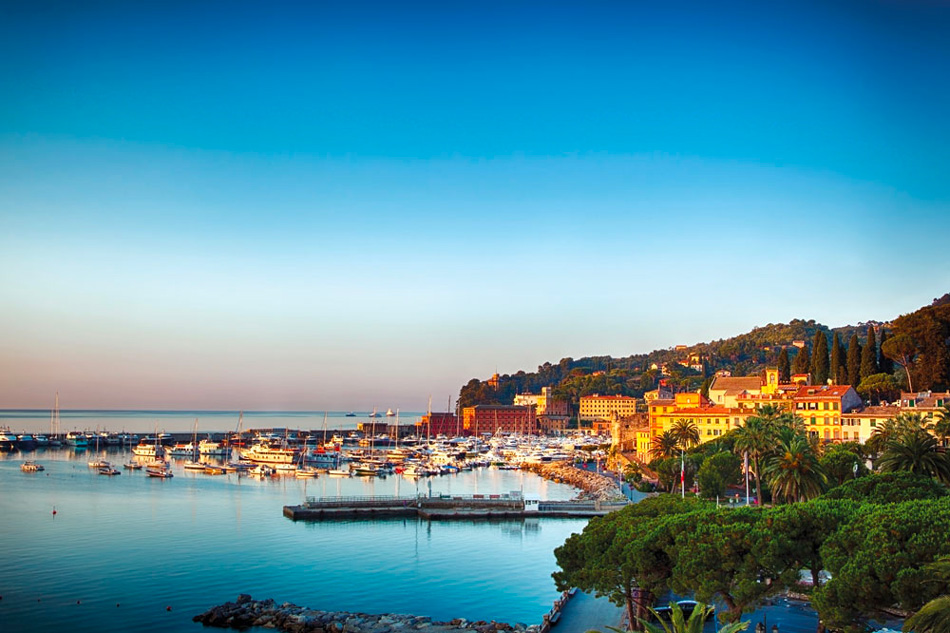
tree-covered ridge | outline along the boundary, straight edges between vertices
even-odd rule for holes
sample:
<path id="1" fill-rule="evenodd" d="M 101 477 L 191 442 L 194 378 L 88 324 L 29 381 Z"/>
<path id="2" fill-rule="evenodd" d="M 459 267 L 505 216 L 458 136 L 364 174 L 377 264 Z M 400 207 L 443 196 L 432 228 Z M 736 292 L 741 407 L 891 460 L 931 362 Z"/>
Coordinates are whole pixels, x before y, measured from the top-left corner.
<path id="1" fill-rule="evenodd" d="M 517 393 L 539 393 L 542 387 L 553 387 L 556 395 L 566 399 L 575 407 L 580 396 L 596 394 L 642 397 L 644 392 L 655 389 L 661 377 L 676 391 L 694 391 L 707 386 L 715 372 L 725 370 L 735 376 L 754 375 L 769 367 L 778 367 L 784 380 L 787 373 L 812 373 L 817 383 L 827 380 L 853 386 L 868 400 L 892 399 L 902 387 L 917 390 L 945 390 L 950 388 L 950 297 L 949 293 L 913 313 L 899 317 L 889 324 L 872 321 L 832 329 L 813 320 L 795 319 L 786 324 L 769 324 L 731 338 L 616 358 L 607 356 L 561 359 L 557 364 L 545 363 L 532 372 L 523 371 L 499 376 L 496 386 L 474 378 L 461 388 L 459 400 L 461 406 L 480 404 L 511 404 Z M 794 342 L 804 342 L 801 350 Z"/>

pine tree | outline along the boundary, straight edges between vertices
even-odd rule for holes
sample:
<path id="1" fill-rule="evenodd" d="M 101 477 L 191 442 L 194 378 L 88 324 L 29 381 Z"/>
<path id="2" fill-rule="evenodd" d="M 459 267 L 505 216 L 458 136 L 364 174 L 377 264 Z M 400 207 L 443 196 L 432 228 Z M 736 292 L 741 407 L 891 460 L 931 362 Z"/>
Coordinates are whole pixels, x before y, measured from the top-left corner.
<path id="1" fill-rule="evenodd" d="M 846 371 L 842 373 L 842 368 L 844 364 L 844 360 L 838 332 L 834 332 L 830 352 L 831 356 L 829 370 L 829 377 L 833 380 L 835 384 L 844 384 L 838 379 L 844 377 L 846 383 Z"/>
<path id="2" fill-rule="evenodd" d="M 867 340 L 861 354 L 860 377 L 861 381 L 869 376 L 880 372 L 878 364 L 878 354 L 876 342 L 876 338 L 873 326 L 868 326 Z"/>
<path id="3" fill-rule="evenodd" d="M 894 365 L 892 360 L 881 353 L 879 356 L 879 369 L 880 373 L 893 374 L 894 370 Z M 879 348 L 882 346 L 887 339 L 887 331 L 882 328 Z"/>
<path id="4" fill-rule="evenodd" d="M 824 332 L 818 330 L 815 335 L 812 347 L 811 370 L 814 385 L 826 384 L 829 377 L 829 354 L 827 337 Z"/>
<path id="5" fill-rule="evenodd" d="M 793 361 L 791 370 L 793 374 L 806 374 L 810 372 L 810 366 L 811 362 L 807 346 L 799 349 Z"/>
<path id="6" fill-rule="evenodd" d="M 861 378 L 860 374 L 861 367 L 862 349 L 856 333 L 854 333 L 849 341 L 847 353 L 847 368 L 848 382 L 851 386 L 856 388 L 860 382 Z"/>
<path id="7" fill-rule="evenodd" d="M 778 358 L 778 379 L 779 383 L 785 384 L 790 382 L 790 363 L 787 349 L 783 346 Z"/>

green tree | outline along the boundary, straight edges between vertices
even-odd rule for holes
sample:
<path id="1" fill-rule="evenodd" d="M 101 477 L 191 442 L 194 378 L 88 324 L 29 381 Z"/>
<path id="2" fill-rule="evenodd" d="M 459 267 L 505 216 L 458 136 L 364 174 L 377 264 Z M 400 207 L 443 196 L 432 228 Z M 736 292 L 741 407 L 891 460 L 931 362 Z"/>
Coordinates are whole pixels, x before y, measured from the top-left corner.
<path id="1" fill-rule="evenodd" d="M 845 357 L 838 333 L 834 331 L 830 352 L 831 356 L 831 360 L 829 368 L 829 377 L 837 384 L 846 384 L 846 378 L 847 372 L 846 368 Z M 842 377 L 845 381 L 839 381 Z"/>
<path id="2" fill-rule="evenodd" d="M 844 523 L 821 546 L 821 555 L 825 567 L 832 579 L 812 592 L 813 602 L 823 622 L 833 628 L 857 631 L 859 616 L 877 613 L 882 606 L 893 606 L 910 611 L 918 609 L 926 602 L 944 593 L 941 585 L 927 582 L 932 578 L 925 566 L 940 557 L 950 554 L 950 541 L 946 536 L 950 531 L 950 496 L 939 499 L 880 504 L 862 504 L 851 520 Z"/>
<path id="3" fill-rule="evenodd" d="M 818 497 L 826 487 L 827 478 L 814 452 L 805 437 L 794 433 L 790 438 L 781 438 L 774 456 L 768 459 L 765 470 L 773 496 L 786 502 L 803 501 Z"/>
<path id="4" fill-rule="evenodd" d="M 826 383 L 830 375 L 829 354 L 827 337 L 824 332 L 819 330 L 815 334 L 812 347 L 811 372 L 814 383 L 821 385 Z"/>
<path id="5" fill-rule="evenodd" d="M 912 373 L 913 362 L 917 352 L 916 346 L 912 338 L 907 335 L 899 334 L 882 343 L 881 351 L 883 356 L 885 356 L 902 367 L 905 373 L 909 391 L 913 392 Z"/>
<path id="6" fill-rule="evenodd" d="M 929 477 L 908 472 L 872 473 L 847 482 L 826 492 L 822 497 L 828 499 L 845 499 L 876 504 L 885 503 L 895 503 L 914 500 L 933 500 L 945 497 L 950 493 L 946 487 Z"/>
<path id="7" fill-rule="evenodd" d="M 926 430 L 921 429 L 912 431 L 905 431 L 887 441 L 884 451 L 878 463 L 878 467 L 882 472 L 905 471 L 932 477 L 945 484 L 950 484 L 950 460 L 946 454 L 940 450 L 938 441 Z"/>
<path id="8" fill-rule="evenodd" d="M 697 470 L 696 463 L 691 456 L 678 455 L 652 461 L 649 466 L 657 475 L 660 485 L 669 492 L 673 492 L 679 489 L 681 482 L 686 490 L 692 488 Z"/>
<path id="9" fill-rule="evenodd" d="M 821 546 L 840 526 L 854 516 L 859 504 L 852 500 L 838 500 L 816 499 L 810 501 L 774 507 L 767 510 L 766 519 L 771 535 L 765 546 L 767 553 L 764 564 L 786 587 L 798 585 L 800 569 L 806 569 L 811 573 L 813 587 L 818 587 L 821 583 L 820 573 L 825 566 L 821 556 Z"/>
<path id="10" fill-rule="evenodd" d="M 894 370 L 893 361 L 883 354 L 883 346 L 889 338 L 887 331 L 882 328 L 881 331 L 880 340 L 878 344 L 879 353 L 878 355 L 879 371 L 883 373 L 893 374 Z"/>
<path id="11" fill-rule="evenodd" d="M 899 396 L 899 386 L 891 374 L 881 373 L 877 373 L 866 377 L 861 382 L 856 389 L 857 393 L 863 398 L 876 404 L 882 400 L 890 401 Z"/>
<path id="12" fill-rule="evenodd" d="M 877 346 L 875 332 L 873 326 L 868 326 L 867 339 L 861 355 L 860 378 L 861 381 L 872 375 L 879 373 Z"/>
<path id="13" fill-rule="evenodd" d="M 819 464 L 826 475 L 829 485 L 838 486 L 859 476 L 864 476 L 869 472 L 860 455 L 856 452 L 842 445 L 838 445 L 826 451 L 819 459 Z"/>
<path id="14" fill-rule="evenodd" d="M 777 363 L 778 375 L 778 381 L 783 384 L 790 382 L 791 368 L 787 348 L 783 346 L 779 354 Z"/>
<path id="15" fill-rule="evenodd" d="M 582 532 L 571 535 L 554 553 L 559 570 L 552 575 L 559 590 L 576 587 L 584 591 L 607 597 L 615 604 L 626 608 L 628 622 L 636 622 L 637 612 L 643 612 L 652 600 L 652 595 L 658 595 L 666 591 L 672 571 L 672 562 L 667 552 L 671 549 L 672 537 L 664 522 L 671 516 L 694 511 L 700 506 L 695 498 L 681 499 L 675 496 L 665 495 L 647 499 L 605 516 L 592 519 Z M 640 603 L 646 597 L 646 604 Z"/>
<path id="16" fill-rule="evenodd" d="M 880 456 L 885 450 L 889 442 L 904 433 L 913 432 L 924 429 L 925 425 L 919 414 L 902 413 L 890 419 L 886 419 L 875 428 L 870 437 L 865 443 L 865 448 L 872 457 Z"/>
<path id="17" fill-rule="evenodd" d="M 760 461 L 771 449 L 774 445 L 774 430 L 766 421 L 757 416 L 749 416 L 743 426 L 731 432 L 734 437 L 734 451 L 739 454 L 746 455 L 751 459 L 755 483 L 756 496 L 761 504 L 762 500 Z"/>
<path id="18" fill-rule="evenodd" d="M 847 364 L 848 384 L 855 388 L 860 384 L 861 376 L 861 359 L 863 351 L 857 336 L 857 334 L 853 334 L 849 341 L 847 353 Z"/>
<path id="19" fill-rule="evenodd" d="M 801 347 L 793 360 L 791 370 L 793 374 L 808 374 L 811 370 L 811 362 L 809 353 L 807 347 Z"/>
<path id="20" fill-rule="evenodd" d="M 768 531 L 759 508 L 737 508 L 730 510 L 709 510 L 671 517 L 666 523 L 674 542 L 669 553 L 673 563 L 670 588 L 677 593 L 695 592 L 696 600 L 707 602 L 717 596 L 728 609 L 719 615 L 725 622 L 736 622 L 744 611 L 749 610 L 765 597 L 780 590 L 779 583 L 760 582 L 762 567 L 760 558 L 764 551 L 763 545 Z"/>
<path id="21" fill-rule="evenodd" d="M 703 462 L 697 474 L 697 479 L 702 497 L 710 499 L 724 496 L 728 487 L 739 483 L 741 475 L 741 460 L 733 454 L 726 452 L 720 452 L 707 457 Z"/>

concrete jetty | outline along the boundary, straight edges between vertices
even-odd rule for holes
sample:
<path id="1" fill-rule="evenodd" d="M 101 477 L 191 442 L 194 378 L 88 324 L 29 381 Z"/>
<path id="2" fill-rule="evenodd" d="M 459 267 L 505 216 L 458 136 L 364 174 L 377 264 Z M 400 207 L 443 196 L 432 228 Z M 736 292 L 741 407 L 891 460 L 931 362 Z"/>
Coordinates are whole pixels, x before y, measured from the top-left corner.
<path id="1" fill-rule="evenodd" d="M 317 521 L 347 519 L 418 518 L 429 520 L 465 520 L 522 519 L 534 517 L 557 518 L 588 518 L 605 515 L 626 506 L 626 501 L 542 501 L 534 499 L 527 499 L 516 493 L 506 494 L 456 496 L 447 495 L 405 497 L 387 496 L 309 498 L 301 505 L 284 506 L 283 515 L 295 521 Z"/>

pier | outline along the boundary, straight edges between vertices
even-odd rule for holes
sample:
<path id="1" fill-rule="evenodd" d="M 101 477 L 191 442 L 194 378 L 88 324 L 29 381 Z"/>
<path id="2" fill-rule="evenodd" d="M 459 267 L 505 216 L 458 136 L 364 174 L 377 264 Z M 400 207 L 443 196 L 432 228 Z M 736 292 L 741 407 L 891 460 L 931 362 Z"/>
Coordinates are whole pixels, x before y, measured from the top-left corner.
<path id="1" fill-rule="evenodd" d="M 420 518 L 428 520 L 521 519 L 534 517 L 557 518 L 588 518 L 605 515 L 625 507 L 626 502 L 584 501 L 541 501 L 534 499 L 527 499 L 516 493 L 506 494 L 455 496 L 448 495 L 399 497 L 395 496 L 365 496 L 320 498 L 310 497 L 301 505 L 284 506 L 283 511 L 284 516 L 293 520 L 314 521 L 349 519 L 408 518 Z"/>

